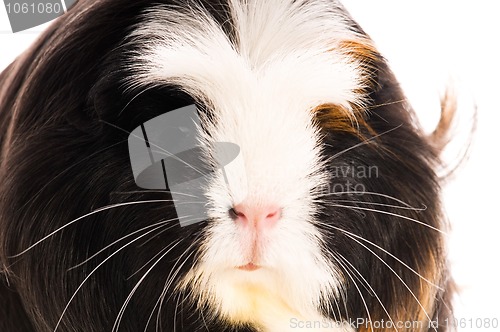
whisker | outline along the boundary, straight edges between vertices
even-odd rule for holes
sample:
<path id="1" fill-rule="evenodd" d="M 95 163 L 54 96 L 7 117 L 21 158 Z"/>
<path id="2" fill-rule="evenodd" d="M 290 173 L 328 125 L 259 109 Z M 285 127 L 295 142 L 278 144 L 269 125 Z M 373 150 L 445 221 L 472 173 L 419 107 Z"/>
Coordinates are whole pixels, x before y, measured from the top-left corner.
<path id="1" fill-rule="evenodd" d="M 338 309 L 338 303 L 337 298 L 338 297 L 334 296 L 330 299 L 326 299 L 326 297 L 324 301 L 324 306 L 326 306 L 325 310 L 330 313 L 331 312 L 333 316 L 334 320 L 338 322 L 341 321 L 341 317 L 340 310 L 338 312 L 339 316 L 337 318 L 337 312 L 335 312 L 335 308 L 333 307 L 332 300 L 336 305 Z M 343 296 L 341 295 L 339 294 L 339 296 Z M 340 289 L 339 292 L 340 294 Z"/>
<path id="2" fill-rule="evenodd" d="M 205 328 L 206 328 L 206 331 L 209 332 L 210 332 L 209 329 L 208 325 L 203 314 L 203 310 L 200 310 L 200 315 Z"/>
<path id="3" fill-rule="evenodd" d="M 444 235 L 448 235 L 447 233 L 433 226 L 427 224 L 423 222 L 416 219 L 405 216 L 390 212 L 362 207 L 350 206 L 338 204 L 329 204 L 329 206 L 360 210 L 373 212 L 390 215 L 393 216 L 407 220 L 411 221 L 436 231 Z"/>
<path id="4" fill-rule="evenodd" d="M 373 325 L 370 312 L 368 308 L 368 306 L 356 282 L 344 264 L 334 255 L 330 256 L 338 263 L 340 267 L 342 267 L 345 273 L 346 273 L 353 283 L 362 301 L 370 323 L 371 329 L 373 332 Z"/>
<path id="5" fill-rule="evenodd" d="M 190 257 L 192 256 L 193 252 L 191 252 L 184 260 L 179 266 L 171 277 L 167 277 L 168 282 L 164 288 L 160 296 L 161 300 L 159 306 L 157 320 L 158 320 L 160 319 L 161 315 L 161 308 L 168 290 L 171 286 L 178 275 L 181 269 Z M 178 305 L 176 305 L 176 307 L 174 311 L 174 327 L 175 329 L 177 315 Z M 186 252 L 192 248 L 192 244 L 186 251 Z M 179 259 L 178 259 L 174 266 L 181 260 Z"/>
<path id="6" fill-rule="evenodd" d="M 340 321 L 342 316 L 340 308 L 340 306 L 337 299 L 334 296 L 334 302 L 339 316 L 338 319 L 335 313 L 335 311 L 333 307 L 332 305 L 332 312 L 334 316 L 334 318 L 338 321 Z M 344 293 L 343 293 L 340 295 L 343 300 L 344 304 L 345 302 L 346 294 Z M 349 317 L 347 312 L 346 310 L 346 314 L 349 321 Z"/>
<path id="7" fill-rule="evenodd" d="M 176 327 L 177 315 L 178 310 L 179 306 L 180 296 L 178 296 L 177 299 L 175 308 L 174 313 L 174 332 L 175 332 Z M 157 317 L 158 321 L 158 323 L 161 318 L 161 310 L 162 304 L 164 300 L 164 296 L 162 296 L 162 300 L 160 304 L 159 310 L 158 311 L 159 315 Z"/>
<path id="8" fill-rule="evenodd" d="M 142 201 L 126 202 L 114 204 L 102 207 L 95 210 L 77 218 L 69 222 L 50 233 L 19 253 L 8 257 L 13 258 L 21 256 L 41 243 L 64 229 L 77 222 L 85 218 L 98 213 L 115 208 L 120 207 L 133 205 L 138 204 L 161 203 L 169 202 L 173 202 L 173 200 L 167 200 L 161 199 L 163 200 L 148 200 Z"/>
<path id="9" fill-rule="evenodd" d="M 341 259 L 351 266 L 351 270 L 352 270 L 358 274 L 359 276 L 364 282 L 367 285 L 371 292 L 376 298 L 382 307 L 382 308 L 389 318 L 395 331 L 397 332 L 396 324 L 394 322 L 391 316 L 388 312 L 385 306 L 381 300 L 380 299 L 378 295 L 370 284 L 362 274 L 356 269 L 352 263 L 341 254 L 340 253 L 336 253 Z"/>
<path id="10" fill-rule="evenodd" d="M 172 272 L 175 267 L 182 257 L 191 249 L 194 244 L 194 241 L 177 259 L 173 266 L 173 267 L 171 271 L 167 277 L 163 288 L 161 293 L 152 310 L 145 327 L 144 331 L 146 331 L 152 319 L 153 315 L 156 310 L 156 309 L 159 305 L 158 313 L 158 315 L 161 310 L 161 301 L 163 301 L 163 294 L 168 288 L 171 283 L 171 278 Z M 190 253 L 190 255 L 186 257 L 186 258 L 177 271 L 179 271 L 191 255 Z M 174 275 L 173 278 L 175 278 L 176 274 L 174 271 Z M 175 327 L 175 321 L 174 323 L 174 329 Z M 158 317 L 157 320 L 158 322 Z"/>
<path id="11" fill-rule="evenodd" d="M 389 195 L 375 192 L 363 191 L 341 191 L 337 192 L 329 193 L 321 195 L 322 196 L 326 196 L 344 194 L 356 194 L 371 195 L 378 196 L 393 200 L 409 208 L 419 210 L 419 209 L 424 210 L 428 209 L 426 208 L 428 207 L 423 204 L 422 203 L 422 208 L 418 208 L 414 207 L 406 202 L 403 201 L 399 199 Z"/>
<path id="12" fill-rule="evenodd" d="M 174 248 L 180 243 L 181 243 L 182 239 L 178 240 L 178 241 L 171 245 L 171 247 L 157 259 L 155 263 L 148 269 L 136 284 L 131 291 L 124 302 L 124 303 L 120 309 L 116 319 L 113 325 L 112 332 L 117 332 L 121 322 L 124 313 L 126 308 L 132 297 L 134 295 L 138 288 L 149 274 L 156 265 Z"/>
<path id="13" fill-rule="evenodd" d="M 56 332 L 61 323 L 64 316 L 73 300 L 76 296 L 79 291 L 90 277 L 104 264 L 115 255 L 125 248 L 141 238 L 153 232 L 157 229 L 161 228 L 163 226 L 158 226 L 158 227 L 147 232 L 143 234 L 124 245 L 114 252 L 107 257 L 92 270 L 85 278 L 80 284 L 75 291 L 68 301 L 60 316 L 60 317 L 53 331 Z"/>
<path id="14" fill-rule="evenodd" d="M 168 190 L 136 190 L 132 191 L 114 191 L 109 194 L 124 194 L 122 195 L 129 194 L 133 194 L 152 193 L 166 193 L 175 194 L 180 196 L 184 196 L 194 198 L 198 198 L 194 195 L 188 194 L 186 193 Z"/>
<path id="15" fill-rule="evenodd" d="M 157 237 L 163 233 L 172 229 L 172 228 L 176 227 L 177 223 L 174 224 L 162 230 L 155 234 L 155 237 Z M 152 237 L 139 244 L 138 247 L 140 248 L 144 247 L 148 242 L 153 241 L 154 237 Z"/>
<path id="16" fill-rule="evenodd" d="M 412 272 L 414 273 L 420 278 L 425 281 L 430 285 L 442 291 L 444 291 L 444 289 L 424 277 L 412 268 L 410 266 L 387 250 L 373 242 L 368 240 L 361 236 L 360 236 L 348 231 L 332 225 L 326 224 L 322 225 L 328 227 L 338 230 L 347 235 L 350 237 L 354 237 L 367 243 L 373 246 L 382 251 L 394 259 Z M 357 241 L 358 240 L 352 239 L 354 240 L 366 248 L 366 246 Z"/>
<path id="17" fill-rule="evenodd" d="M 339 202 L 340 203 L 350 203 L 363 204 L 379 206 L 401 209 L 406 210 L 419 211 L 423 211 L 427 209 L 425 208 L 418 208 L 401 206 L 388 204 L 373 202 L 362 201 L 350 200 L 334 200 L 335 203 Z"/>
<path id="18" fill-rule="evenodd" d="M 67 270 L 68 271 L 72 270 L 86 263 L 107 249 L 114 245 L 131 236 L 150 228 L 156 227 L 161 225 L 162 226 L 169 222 L 179 219 L 177 218 L 170 218 L 172 219 L 164 220 L 162 221 L 142 228 L 126 235 L 120 238 L 109 244 L 82 262 L 72 267 Z M 168 229 L 173 227 L 174 225 L 170 226 L 172 227 L 166 228 Z M 154 228 L 157 229 L 161 227 L 159 227 L 158 228 Z"/>
<path id="19" fill-rule="evenodd" d="M 193 170 L 201 175 L 204 175 L 202 171 L 197 168 L 184 160 L 180 158 L 176 155 L 172 153 L 151 141 L 148 141 L 149 145 L 158 149 L 164 152 L 166 156 L 171 157 L 184 164 Z M 108 122 L 104 120 L 100 120 L 100 121 L 109 125 L 116 129 L 118 129 L 128 134 L 129 135 L 133 134 L 132 133 L 118 126 Z M 134 134 L 133 136 L 145 142 L 147 141 L 144 138 Z"/>
<path id="20" fill-rule="evenodd" d="M 144 264 L 136 271 L 128 277 L 126 279 L 127 281 L 137 274 L 147 266 L 159 256 L 166 250 L 168 249 L 168 246 L 162 249 L 150 259 Z M 154 235 L 157 236 L 157 234 Z"/>
<path id="21" fill-rule="evenodd" d="M 399 125 L 395 127 L 381 133 L 373 136 L 368 139 L 356 144 L 337 153 L 327 159 L 327 162 L 333 160 L 343 154 L 358 147 L 369 144 L 372 141 L 401 127 L 403 125 Z"/>
<path id="22" fill-rule="evenodd" d="M 169 274 L 166 279 L 165 284 L 159 298 L 159 306 L 158 311 L 157 320 L 160 318 L 161 314 L 160 314 L 163 303 L 167 294 L 167 290 L 171 287 L 175 279 L 178 275 L 181 269 L 187 261 L 193 254 L 191 250 L 198 242 L 200 238 L 199 233 L 196 238 L 176 261 L 172 270 L 173 270 L 175 266 L 179 263 L 183 256 L 188 252 L 190 252 L 189 254 L 179 266 L 173 274 Z M 177 318 L 177 305 L 174 314 L 174 329 L 175 327 L 175 322 Z M 196 265 L 197 261 L 196 259 L 194 265 Z M 169 296 L 168 300 L 171 298 Z M 180 300 L 180 295 L 179 298 Z"/>
<path id="23" fill-rule="evenodd" d="M 149 86 L 140 91 L 133 97 L 131 99 L 122 109 L 118 114 L 118 117 L 120 117 L 127 107 L 137 98 L 144 93 L 154 88 L 154 86 Z M 105 122 L 104 120 L 103 122 Z"/>
<path id="24" fill-rule="evenodd" d="M 409 292 L 423 311 L 427 319 L 430 321 L 432 320 L 422 304 L 418 299 L 414 293 L 407 284 L 396 272 L 393 268 L 378 255 L 372 250 L 365 245 L 358 241 L 355 237 L 351 236 L 348 234 L 345 235 L 350 238 L 362 246 L 378 259 L 398 278 L 403 285 Z M 433 329 L 437 332 L 436 328 Z"/>
<path id="25" fill-rule="evenodd" d="M 191 256 L 193 254 L 192 252 L 186 257 L 181 265 L 172 273 L 175 267 L 180 261 L 185 254 L 189 252 L 198 241 L 200 237 L 199 234 L 196 239 L 191 243 L 189 247 L 185 249 L 183 253 L 177 258 L 173 266 L 171 271 L 167 277 L 162 291 L 152 310 L 151 314 L 148 320 L 145 332 L 152 318 L 152 315 L 158 306 L 157 318 L 156 323 L 158 327 L 158 320 L 161 318 L 159 317 L 161 310 L 162 304 L 164 300 L 167 291 L 171 286 L 174 280 L 180 271 L 180 270 Z M 175 328 L 175 319 L 176 313 L 174 313 L 174 330 Z M 177 311 L 177 306 L 176 309 Z"/>
<path id="26" fill-rule="evenodd" d="M 22 210 L 29 204 L 37 197 L 39 197 L 42 192 L 52 183 L 58 178 L 68 171 L 91 158 L 102 153 L 103 152 L 107 150 L 125 142 L 125 140 L 123 140 L 106 147 L 99 150 L 83 158 L 64 169 L 60 172 L 56 174 L 53 178 L 46 182 L 37 192 L 33 194 L 31 199 L 30 199 L 25 203 L 21 206 L 20 210 Z"/>
<path id="27" fill-rule="evenodd" d="M 349 269 L 349 271 L 354 272 L 356 273 L 353 276 L 367 292 L 369 297 L 373 296 L 375 295 L 372 288 L 370 286 L 366 280 L 367 279 L 365 279 L 361 277 L 360 279 L 359 273 L 354 267 L 344 266 L 344 267 Z M 339 253 L 334 253 L 337 255 L 341 258 L 341 254 Z"/>
<path id="28" fill-rule="evenodd" d="M 395 101 L 383 103 L 371 105 L 367 107 L 370 109 L 372 109 L 384 106 L 394 105 L 395 104 L 399 104 L 405 102 L 407 102 L 407 99 L 400 99 Z"/>
<path id="29" fill-rule="evenodd" d="M 351 321 L 351 317 L 350 317 L 348 308 L 347 307 L 347 302 L 348 298 L 347 289 L 345 289 L 345 290 L 342 294 L 342 299 L 343 305 L 348 321 Z M 339 315 L 341 316 L 341 312 L 339 307 L 337 305 L 337 307 L 339 311 Z"/>

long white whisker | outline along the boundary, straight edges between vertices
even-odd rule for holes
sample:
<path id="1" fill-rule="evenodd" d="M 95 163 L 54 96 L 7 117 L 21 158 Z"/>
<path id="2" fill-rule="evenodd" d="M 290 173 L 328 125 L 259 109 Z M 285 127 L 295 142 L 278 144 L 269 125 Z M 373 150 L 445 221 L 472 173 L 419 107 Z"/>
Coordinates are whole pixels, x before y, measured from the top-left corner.
<path id="1" fill-rule="evenodd" d="M 203 314 L 203 310 L 200 310 L 200 315 L 203 322 L 205 329 L 206 327 L 207 332 L 210 332 L 209 329 L 208 325 Z"/>
<path id="2" fill-rule="evenodd" d="M 406 283 L 396 272 L 393 268 L 378 255 L 372 250 L 365 245 L 363 244 L 354 237 L 347 234 L 345 235 L 347 236 L 356 242 L 361 245 L 378 259 L 396 276 L 410 293 L 420 307 L 423 311 L 429 321 L 431 321 L 431 319 L 421 302 L 418 299 L 414 293 Z M 437 332 L 436 328 L 433 329 Z"/>
<path id="3" fill-rule="evenodd" d="M 156 148 L 165 153 L 166 156 L 171 157 L 184 164 L 195 171 L 201 175 L 204 175 L 201 171 L 189 163 L 184 160 L 180 158 L 176 155 L 170 152 L 158 145 L 153 142 L 149 141 L 148 140 L 149 145 Z M 103 122 L 130 135 L 132 135 L 131 133 L 124 129 L 120 128 L 120 127 L 108 122 L 101 120 Z M 137 135 L 133 134 L 134 137 L 146 142 L 144 138 Z"/>
<path id="4" fill-rule="evenodd" d="M 146 324 L 144 332 L 145 331 L 146 331 L 150 323 L 155 310 L 160 305 L 158 312 L 161 310 L 161 302 L 163 298 L 163 294 L 168 287 L 170 287 L 172 278 L 176 279 L 175 278 L 176 274 L 175 271 L 173 277 L 171 277 L 172 275 L 172 271 L 171 271 L 167 277 L 163 288 L 161 293 L 153 308 Z M 172 269 L 173 270 L 183 256 L 193 247 L 195 242 L 193 242 L 189 247 L 185 249 L 183 253 L 177 258 L 175 263 L 174 264 Z M 184 265 L 187 260 L 191 255 L 191 254 L 186 257 L 186 258 L 177 271 Z"/>
<path id="5" fill-rule="evenodd" d="M 175 332 L 176 328 L 177 314 L 178 308 L 179 306 L 180 296 L 177 297 L 176 306 L 174 312 L 174 323 L 173 321 L 174 327 L 174 332 Z M 161 314 L 160 314 L 163 301 L 164 301 L 165 296 L 163 294 L 162 299 L 162 300 L 160 304 L 159 310 L 158 320 L 161 318 Z"/>
<path id="6" fill-rule="evenodd" d="M 394 322 L 391 316 L 388 312 L 386 308 L 373 288 L 359 271 L 354 266 L 351 262 L 342 255 L 340 253 L 336 253 L 341 259 L 351 266 L 351 269 L 359 275 L 359 276 L 364 282 L 368 287 L 382 307 L 382 308 L 389 318 L 395 331 L 398 331 Z"/>
<path id="7" fill-rule="evenodd" d="M 43 191 L 46 188 L 58 178 L 65 173 L 70 170 L 74 167 L 86 161 L 94 156 L 101 154 L 102 152 L 107 150 L 113 147 L 123 143 L 125 140 L 123 140 L 118 142 L 97 151 L 85 157 L 74 163 L 60 172 L 59 172 L 52 178 L 44 184 L 42 188 L 40 188 L 34 195 L 33 194 L 31 199 L 26 202 L 19 210 L 23 210 L 32 200 L 40 195 Z"/>
<path id="8" fill-rule="evenodd" d="M 349 200 L 335 200 L 332 202 L 337 203 L 349 203 L 364 204 L 378 206 L 401 209 L 406 210 L 419 211 L 423 211 L 426 209 L 424 208 L 419 208 L 400 206 L 395 205 L 380 203 L 363 201 Z"/>
<path id="9" fill-rule="evenodd" d="M 371 110 L 382 106 L 384 106 L 397 104 L 409 101 L 405 98 L 406 99 L 402 99 L 390 102 L 383 103 L 371 105 L 367 108 Z M 376 114 L 378 117 L 383 119 L 379 114 L 370 112 L 372 114 Z M 386 122 L 388 121 L 384 119 L 385 123 Z"/>
<path id="10" fill-rule="evenodd" d="M 429 228 L 438 232 L 444 235 L 448 235 L 447 233 L 437 228 L 427 224 L 421 221 L 405 216 L 400 215 L 398 214 L 380 210 L 373 209 L 362 207 L 350 206 L 338 204 L 329 204 L 329 206 L 336 207 L 340 207 L 344 208 L 361 210 L 379 213 L 385 214 L 408 220 Z"/>
<path id="11" fill-rule="evenodd" d="M 150 259 L 144 264 L 136 271 L 128 277 L 127 278 L 126 280 L 130 280 L 130 279 L 141 271 L 153 261 L 155 261 L 157 257 L 164 253 L 165 250 L 168 250 L 168 246 L 164 248 L 163 248 Z M 154 235 L 157 236 L 157 234 Z"/>
<path id="12" fill-rule="evenodd" d="M 157 306 L 160 303 L 161 295 L 156 302 L 151 312 L 144 328 L 144 332 L 146 332 L 150 323 Z M 162 254 L 165 250 L 168 250 L 168 247 L 165 247 L 159 252 L 136 272 L 133 274 L 135 274 L 141 270 L 157 257 Z M 189 246 L 179 257 L 182 257 L 191 246 Z M 170 275 L 170 274 L 168 275 L 166 279 L 165 283 L 166 285 Z M 178 258 L 175 263 L 174 266 L 178 262 L 180 258 Z"/>
<path id="13" fill-rule="evenodd" d="M 376 135 L 370 138 L 341 151 L 330 157 L 328 160 L 332 160 L 349 151 L 361 146 L 366 145 L 377 138 L 378 138 L 395 130 L 401 127 L 403 125 L 398 126 L 390 129 L 386 131 Z"/>
<path id="14" fill-rule="evenodd" d="M 332 313 L 334 314 L 334 318 L 338 321 L 340 321 L 342 317 L 342 316 L 339 304 L 337 299 L 335 298 L 334 297 L 334 301 L 337 311 L 337 312 L 339 316 L 338 319 L 335 313 L 335 310 L 332 305 Z M 345 302 L 346 295 L 342 293 L 341 298 L 345 299 L 343 301 Z M 350 318 L 347 316 L 348 320 Z M 349 314 L 346 312 L 347 315 Z"/>
<path id="15" fill-rule="evenodd" d="M 168 190 L 152 190 L 147 189 L 149 190 L 144 190 L 124 191 L 115 191 L 110 193 L 113 194 L 131 194 L 150 193 L 167 193 L 185 196 L 188 197 L 196 198 L 198 197 L 194 195 L 181 192 L 174 191 Z"/>
<path id="16" fill-rule="evenodd" d="M 157 226 L 157 227 L 145 233 L 124 245 L 117 250 L 111 254 L 95 267 L 85 278 L 80 284 L 75 291 L 68 301 L 60 316 L 60 317 L 53 331 L 56 332 L 61 323 L 64 316 L 69 307 L 73 300 L 76 296 L 79 291 L 90 277 L 104 264 L 115 255 L 125 248 L 141 238 L 149 234 L 162 227 L 163 226 Z"/>
<path id="17" fill-rule="evenodd" d="M 399 199 L 392 196 L 380 193 L 375 192 L 363 191 L 338 191 L 340 192 L 336 192 L 323 194 L 321 196 L 339 195 L 344 194 L 352 194 L 373 195 L 382 197 L 390 199 L 395 201 L 409 208 L 416 209 L 420 209 L 424 210 L 428 208 L 424 205 L 420 208 L 416 208 L 405 202 Z"/>
<path id="18" fill-rule="evenodd" d="M 334 255 L 330 256 L 338 263 L 340 267 L 342 267 L 345 273 L 346 273 L 353 283 L 359 294 L 364 306 L 370 323 L 371 329 L 373 332 L 373 325 L 369 309 L 367 304 L 356 282 L 352 276 L 349 272 L 346 266 Z"/>
<path id="19" fill-rule="evenodd" d="M 179 219 L 177 218 L 173 218 L 171 219 L 162 221 L 142 228 L 126 235 L 109 244 L 82 262 L 68 269 L 67 271 L 69 271 L 81 266 L 92 259 L 97 256 L 104 251 L 115 244 L 120 242 L 125 239 L 143 231 L 157 226 L 164 225 L 167 223 Z M 170 228 L 174 226 L 173 224 L 172 226 L 168 228 Z"/>
<path id="20" fill-rule="evenodd" d="M 382 251 L 394 259 L 412 272 L 414 273 L 420 278 L 428 283 L 428 284 L 433 286 L 442 291 L 444 291 L 441 287 L 435 284 L 426 278 L 424 277 L 400 259 L 387 250 L 373 242 L 366 239 L 360 236 L 348 231 L 332 225 L 326 224 L 324 224 L 324 226 L 332 228 L 338 230 L 347 235 L 351 236 L 368 243 L 369 244 L 373 246 Z M 359 243 L 365 247 L 364 245 Z"/>
<path id="21" fill-rule="evenodd" d="M 131 291 L 124 302 L 124 303 L 120 309 L 116 319 L 113 325 L 112 332 L 118 331 L 123 315 L 128 304 L 138 288 L 149 274 L 156 265 L 174 248 L 183 240 L 181 239 L 176 242 L 163 254 L 159 257 L 156 261 L 144 274 L 136 284 Z"/>
<path id="22" fill-rule="evenodd" d="M 140 91 L 133 97 L 131 99 L 120 111 L 118 114 L 119 118 L 120 117 L 127 107 L 137 98 L 144 93 L 154 88 L 154 86 L 148 86 L 150 87 L 145 87 L 144 89 Z M 108 124 L 108 125 L 110 124 L 103 120 L 101 120 L 102 122 Z M 124 129 L 123 131 L 125 131 Z"/>
<path id="23" fill-rule="evenodd" d="M 190 257 L 192 256 L 193 252 L 189 252 L 194 246 L 197 242 L 199 238 L 199 235 L 196 240 L 191 243 L 188 248 L 186 248 L 184 252 L 177 258 L 172 268 L 172 270 L 167 277 L 162 291 L 157 301 L 156 302 L 151 315 L 148 320 L 146 327 L 146 329 L 149 324 L 151 319 L 152 319 L 152 315 L 157 306 L 159 306 L 158 309 L 156 324 L 158 328 L 159 321 L 161 314 L 160 314 L 163 301 L 167 291 L 171 286 L 181 269 Z M 186 253 L 190 253 L 185 258 L 179 267 L 174 271 L 173 271 L 175 267 L 180 261 Z M 176 311 L 174 314 L 174 330 L 175 328 L 175 321 Z M 176 309 L 177 311 L 177 306 Z"/>
<path id="24" fill-rule="evenodd" d="M 158 312 L 159 314 L 158 319 L 160 318 L 161 314 L 161 310 L 164 299 L 167 293 L 167 291 L 172 285 L 175 279 L 178 275 L 181 269 L 185 264 L 189 258 L 193 255 L 192 251 L 184 260 L 179 266 L 171 277 L 167 278 L 168 282 L 164 288 L 161 295 L 160 296 L 161 299 Z M 176 322 L 177 312 L 178 307 L 176 306 L 174 313 L 174 327 L 176 326 Z M 192 246 L 189 247 L 186 251 L 190 250 Z M 179 260 L 175 263 L 177 264 Z"/>
<path id="25" fill-rule="evenodd" d="M 150 200 L 129 202 L 119 203 L 107 206 L 102 207 L 95 210 L 77 218 L 69 222 L 50 233 L 30 246 L 19 253 L 18 253 L 8 258 L 13 258 L 21 256 L 41 243 L 64 229 L 73 224 L 85 218 L 98 213 L 115 208 L 120 207 L 138 204 L 161 203 L 168 202 L 172 202 L 172 200 L 167 200 L 161 199 L 163 200 Z"/>

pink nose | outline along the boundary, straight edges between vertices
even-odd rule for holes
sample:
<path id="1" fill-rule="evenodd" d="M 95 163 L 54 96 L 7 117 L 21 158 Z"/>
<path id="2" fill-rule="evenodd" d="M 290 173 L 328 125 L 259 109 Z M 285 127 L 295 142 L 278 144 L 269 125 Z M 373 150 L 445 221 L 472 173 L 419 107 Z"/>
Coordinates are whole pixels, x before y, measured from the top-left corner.
<path id="1" fill-rule="evenodd" d="M 235 221 L 235 222 L 244 226 L 252 226 L 258 228 L 270 228 L 274 226 L 281 218 L 282 212 L 280 207 L 275 205 L 259 206 L 258 207 L 252 206 L 243 203 L 235 206 L 230 211 L 231 216 Z"/>

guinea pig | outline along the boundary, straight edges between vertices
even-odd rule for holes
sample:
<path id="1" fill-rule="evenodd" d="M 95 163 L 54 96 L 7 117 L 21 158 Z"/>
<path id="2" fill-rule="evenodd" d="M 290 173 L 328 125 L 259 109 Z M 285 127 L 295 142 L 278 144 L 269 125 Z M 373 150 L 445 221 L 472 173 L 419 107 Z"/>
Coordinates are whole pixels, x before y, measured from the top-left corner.
<path id="1" fill-rule="evenodd" d="M 432 134 L 425 133 L 391 70 L 371 39 L 336 0 L 162 0 L 156 1 L 81 0 L 56 20 L 27 51 L 18 57 L 0 76 L 0 139 L 1 143 L 0 186 L 0 330 L 8 332 L 227 331 L 449 331 L 446 321 L 452 314 L 453 284 L 446 257 L 446 221 L 441 202 L 440 155 L 454 111 L 453 98 L 444 98 L 440 122 Z M 188 172 L 175 179 L 177 168 Z"/>

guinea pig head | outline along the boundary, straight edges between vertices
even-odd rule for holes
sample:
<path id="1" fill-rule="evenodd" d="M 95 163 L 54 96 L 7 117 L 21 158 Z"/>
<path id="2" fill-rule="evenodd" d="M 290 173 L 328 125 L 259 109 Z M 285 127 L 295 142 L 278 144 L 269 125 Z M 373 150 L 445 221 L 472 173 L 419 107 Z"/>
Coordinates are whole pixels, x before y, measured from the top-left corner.
<path id="1" fill-rule="evenodd" d="M 0 258 L 15 294 L 24 319 L 41 331 L 92 325 L 86 331 L 146 330 L 161 326 L 167 331 L 233 330 L 244 331 L 287 331 L 299 322 L 322 321 L 326 331 L 389 331 L 400 322 L 418 322 L 409 331 L 430 331 L 429 324 L 450 314 L 449 281 L 444 244 L 445 225 L 440 203 L 439 141 L 448 124 L 453 109 L 444 103 L 443 118 L 435 135 L 426 135 L 419 127 L 412 110 L 384 58 L 378 52 L 373 42 L 336 1 L 230 1 L 150 4 L 146 1 L 81 1 L 54 23 L 38 42 L 0 76 L 0 123 L 2 147 L 0 198 Z M 382 321 L 389 322 L 385 327 L 373 328 Z"/>

